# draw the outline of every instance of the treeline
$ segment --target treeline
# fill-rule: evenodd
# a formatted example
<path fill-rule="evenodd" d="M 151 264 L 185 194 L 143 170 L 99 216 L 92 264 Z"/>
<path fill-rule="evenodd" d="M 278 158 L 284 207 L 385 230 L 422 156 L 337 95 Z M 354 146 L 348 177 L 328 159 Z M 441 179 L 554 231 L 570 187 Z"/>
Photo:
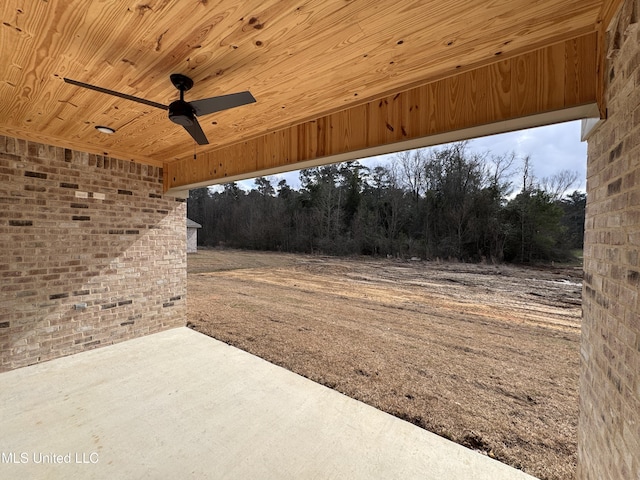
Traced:
<path fill-rule="evenodd" d="M 292 189 L 284 179 L 274 186 L 267 178 L 255 178 L 255 187 L 247 193 L 234 183 L 225 184 L 221 191 L 213 192 L 207 188 L 192 190 L 188 202 L 188 217 L 204 226 L 199 232 L 199 244 L 209 246 L 225 246 L 237 248 L 344 255 L 349 254 L 412 256 L 447 259 L 528 262 L 570 260 L 572 250 L 582 248 L 586 195 L 578 191 L 564 195 L 577 178 L 577 174 L 566 171 L 539 181 L 530 173 L 529 159 L 525 158 L 517 166 L 515 155 L 503 156 L 470 153 L 465 141 L 436 149 L 424 149 L 398 154 L 390 165 L 370 169 L 355 161 L 300 170 L 300 189 Z M 519 191 L 515 196 L 512 181 L 516 166 L 521 174 Z"/>

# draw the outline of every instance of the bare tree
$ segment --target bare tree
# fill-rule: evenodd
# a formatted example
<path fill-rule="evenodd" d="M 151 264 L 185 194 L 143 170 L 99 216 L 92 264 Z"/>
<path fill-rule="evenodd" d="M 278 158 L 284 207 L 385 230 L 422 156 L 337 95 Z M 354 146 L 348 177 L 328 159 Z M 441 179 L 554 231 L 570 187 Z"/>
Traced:
<path fill-rule="evenodd" d="M 531 159 L 529 155 L 522 158 L 522 165 L 521 169 L 523 182 L 522 183 L 522 193 L 529 193 L 533 191 L 536 187 L 537 183 L 537 179 L 533 173 L 531 165 Z"/>
<path fill-rule="evenodd" d="M 425 191 L 425 156 L 422 150 L 414 150 L 401 152 L 396 155 L 394 159 L 394 169 L 397 173 L 402 186 L 411 192 L 413 199 L 417 202 L 420 197 Z"/>
<path fill-rule="evenodd" d="M 508 197 L 512 191 L 512 183 L 509 179 L 513 176 L 514 165 L 517 158 L 514 152 L 509 153 L 511 154 L 497 155 L 489 155 L 486 160 L 487 176 L 489 185 L 499 189 L 500 193 Z"/>
<path fill-rule="evenodd" d="M 551 197 L 552 201 L 557 201 L 564 197 L 565 193 L 575 185 L 579 177 L 578 171 L 568 170 L 565 169 L 549 177 L 544 177 L 540 183 L 540 188 L 544 191 Z"/>

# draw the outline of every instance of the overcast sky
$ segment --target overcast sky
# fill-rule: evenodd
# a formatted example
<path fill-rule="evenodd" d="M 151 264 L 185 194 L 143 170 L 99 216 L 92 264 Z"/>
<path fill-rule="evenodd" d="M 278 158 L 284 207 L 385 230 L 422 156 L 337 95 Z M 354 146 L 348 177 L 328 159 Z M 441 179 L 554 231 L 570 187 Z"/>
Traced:
<path fill-rule="evenodd" d="M 578 189 L 586 192 L 586 171 L 587 143 L 580 141 L 581 121 L 574 121 L 565 123 L 508 133 L 489 136 L 471 140 L 469 146 L 471 150 L 479 153 L 490 152 L 495 155 L 509 154 L 513 151 L 519 159 L 529 155 L 534 176 L 539 179 L 551 176 L 562 170 L 570 170 L 578 172 L 579 177 L 578 184 L 574 185 L 570 191 Z M 268 177 L 275 187 L 280 180 L 285 179 L 292 188 L 299 188 L 299 173 L 297 171 Z M 395 154 L 391 154 L 364 159 L 360 162 L 368 166 L 387 165 Z M 238 183 L 243 188 L 249 190 L 255 185 L 252 179 Z M 516 180 L 514 184 L 517 190 L 519 185 Z"/>

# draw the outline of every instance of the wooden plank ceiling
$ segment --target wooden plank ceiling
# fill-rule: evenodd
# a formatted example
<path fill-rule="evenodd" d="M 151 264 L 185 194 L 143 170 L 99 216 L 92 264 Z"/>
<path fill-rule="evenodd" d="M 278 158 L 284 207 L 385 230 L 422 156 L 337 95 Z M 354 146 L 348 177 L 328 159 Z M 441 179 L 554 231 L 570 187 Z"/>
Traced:
<path fill-rule="evenodd" d="M 415 136 L 594 102 L 596 92 L 596 36 L 602 33 L 602 18 L 618 0 L 267 0 L 234 1 L 194 0 L 89 1 L 69 0 L 4 0 L 0 8 L 0 133 L 165 167 L 170 188 L 260 169 L 259 162 L 285 163 L 398 141 L 399 132 Z M 189 75 L 196 84 L 185 96 L 186 101 L 249 90 L 258 102 L 198 118 L 211 144 L 197 147 L 198 157 L 203 159 L 197 175 L 183 165 L 192 158 L 195 144 L 182 128 L 168 120 L 166 111 L 63 83 L 66 77 L 167 105 L 179 96 L 168 77 L 175 72 Z M 338 118 L 352 130 L 367 129 L 352 139 L 346 133 L 335 153 L 329 143 L 313 147 L 305 144 L 303 150 L 313 154 L 298 155 L 300 142 L 285 150 L 268 145 L 266 154 L 255 145 L 296 135 L 300 139 L 314 123 Z M 404 107 L 383 115 L 372 113 L 372 106 L 398 98 L 401 92 Z M 211 165 L 231 156 L 242 168 L 228 167 L 223 174 Z M 422 95 L 422 115 L 410 114 L 412 100 Z M 107 136 L 94 130 L 96 125 L 111 126 L 117 133 Z"/>

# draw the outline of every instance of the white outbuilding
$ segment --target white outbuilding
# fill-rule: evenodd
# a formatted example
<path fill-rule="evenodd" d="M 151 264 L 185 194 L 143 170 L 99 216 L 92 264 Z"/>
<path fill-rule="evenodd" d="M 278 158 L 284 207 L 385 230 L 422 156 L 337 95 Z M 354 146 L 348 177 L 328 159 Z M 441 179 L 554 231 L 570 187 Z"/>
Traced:
<path fill-rule="evenodd" d="M 187 253 L 197 253 L 197 230 L 203 226 L 192 220 L 188 218 L 186 219 L 187 237 Z"/>

